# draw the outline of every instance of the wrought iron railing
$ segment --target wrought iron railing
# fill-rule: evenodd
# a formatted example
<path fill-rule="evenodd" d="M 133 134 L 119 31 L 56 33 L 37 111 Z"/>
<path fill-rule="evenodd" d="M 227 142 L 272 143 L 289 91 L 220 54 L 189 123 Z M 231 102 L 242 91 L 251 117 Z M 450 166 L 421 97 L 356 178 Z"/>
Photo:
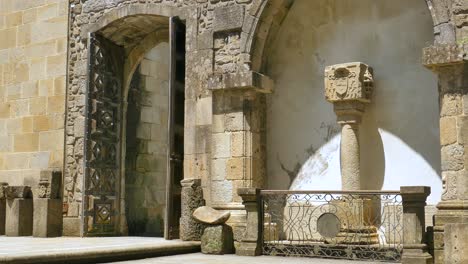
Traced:
<path fill-rule="evenodd" d="M 293 256 L 300 256 L 395 262 L 401 262 L 403 247 L 403 213 L 402 198 L 399 191 L 282 191 L 261 190 L 260 195 L 260 206 L 263 223 L 263 236 L 262 249 L 264 255 Z"/>

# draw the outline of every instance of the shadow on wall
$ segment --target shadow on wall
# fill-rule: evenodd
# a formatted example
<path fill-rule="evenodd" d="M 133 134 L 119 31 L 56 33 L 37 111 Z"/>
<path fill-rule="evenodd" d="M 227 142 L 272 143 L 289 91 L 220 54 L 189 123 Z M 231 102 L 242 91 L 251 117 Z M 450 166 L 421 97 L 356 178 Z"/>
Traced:
<path fill-rule="evenodd" d="M 325 187 L 329 189 L 341 188 L 339 166 L 339 127 L 331 104 L 324 100 L 324 66 L 346 62 L 361 61 L 374 67 L 375 91 L 372 103 L 367 106 L 361 127 L 361 171 L 365 189 L 394 189 L 401 185 L 432 184 L 434 197 L 440 197 L 441 186 L 440 173 L 439 115 L 436 76 L 421 65 L 421 51 L 433 38 L 432 18 L 424 1 L 388 0 L 296 0 L 282 26 L 268 56 L 267 72 L 276 82 L 275 93 L 269 96 L 267 106 L 267 156 L 269 188 L 278 189 L 293 188 L 297 189 Z"/>

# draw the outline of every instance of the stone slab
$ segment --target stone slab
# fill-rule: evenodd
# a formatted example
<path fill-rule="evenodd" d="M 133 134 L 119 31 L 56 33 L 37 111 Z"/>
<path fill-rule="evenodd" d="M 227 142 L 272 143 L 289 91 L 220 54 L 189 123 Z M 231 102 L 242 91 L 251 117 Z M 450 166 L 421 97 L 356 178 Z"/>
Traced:
<path fill-rule="evenodd" d="M 6 201 L 6 215 L 5 236 L 31 236 L 33 227 L 33 199 L 26 199 L 18 198 L 16 199 L 10 199 Z"/>
<path fill-rule="evenodd" d="M 215 254 L 217 255 L 230 254 L 234 252 L 233 232 L 231 227 L 227 225 L 217 225 L 215 226 L 210 226 L 206 227 L 203 233 L 201 240 L 201 247 L 202 253 L 207 254 Z"/>
<path fill-rule="evenodd" d="M 182 263 L 197 264 L 216 264 L 220 263 L 223 264 L 254 264 L 380 264 L 383 262 L 369 262 L 355 261 L 340 259 L 325 259 L 315 258 L 293 257 L 265 256 L 258 256 L 254 257 L 233 255 L 207 255 L 199 253 L 192 254 L 187 254 L 183 255 L 162 257 L 121 262 L 116 262 L 113 264 L 178 264 Z"/>
<path fill-rule="evenodd" d="M 62 230 L 62 199 L 34 199 L 34 212 L 33 217 L 34 221 L 33 228 L 33 237 L 54 237 L 61 236 Z"/>

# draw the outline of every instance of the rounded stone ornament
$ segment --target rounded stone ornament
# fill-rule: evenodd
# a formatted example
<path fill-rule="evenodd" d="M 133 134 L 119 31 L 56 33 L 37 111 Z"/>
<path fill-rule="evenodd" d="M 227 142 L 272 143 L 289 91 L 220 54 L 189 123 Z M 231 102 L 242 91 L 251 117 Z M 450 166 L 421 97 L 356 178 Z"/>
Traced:
<path fill-rule="evenodd" d="M 219 211 L 207 206 L 203 206 L 198 208 L 194 211 L 193 216 L 196 220 L 202 223 L 212 225 L 218 225 L 223 224 L 228 220 L 230 216 L 230 212 L 223 212 Z"/>
<path fill-rule="evenodd" d="M 327 238 L 335 238 L 338 234 L 340 231 L 341 227 L 341 223 L 339 219 L 335 214 L 331 213 L 323 213 L 317 220 L 317 230 L 322 237 Z"/>

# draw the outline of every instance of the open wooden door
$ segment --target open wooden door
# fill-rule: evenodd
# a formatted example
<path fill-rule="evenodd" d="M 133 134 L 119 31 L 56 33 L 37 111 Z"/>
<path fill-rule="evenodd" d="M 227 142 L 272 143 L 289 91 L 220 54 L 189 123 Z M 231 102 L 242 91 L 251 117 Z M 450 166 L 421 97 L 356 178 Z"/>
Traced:
<path fill-rule="evenodd" d="M 121 137 L 122 103 L 122 82 L 124 59 L 123 54 L 125 54 L 123 48 L 103 37 L 91 33 L 89 37 L 88 78 L 86 113 L 85 152 L 85 175 L 83 183 L 83 199 L 81 236 L 114 236 L 120 234 L 118 229 L 120 210 L 120 178 L 121 155 L 120 151 Z"/>
<path fill-rule="evenodd" d="M 168 134 L 168 159 L 166 189 L 166 217 L 164 233 L 166 239 L 174 239 L 179 238 L 179 226 L 181 214 L 181 186 L 180 182 L 183 178 L 184 136 L 184 116 L 185 94 L 185 48 L 186 28 L 184 23 L 178 17 L 170 17 L 170 54 L 171 58 L 170 63 L 169 103 Z"/>

